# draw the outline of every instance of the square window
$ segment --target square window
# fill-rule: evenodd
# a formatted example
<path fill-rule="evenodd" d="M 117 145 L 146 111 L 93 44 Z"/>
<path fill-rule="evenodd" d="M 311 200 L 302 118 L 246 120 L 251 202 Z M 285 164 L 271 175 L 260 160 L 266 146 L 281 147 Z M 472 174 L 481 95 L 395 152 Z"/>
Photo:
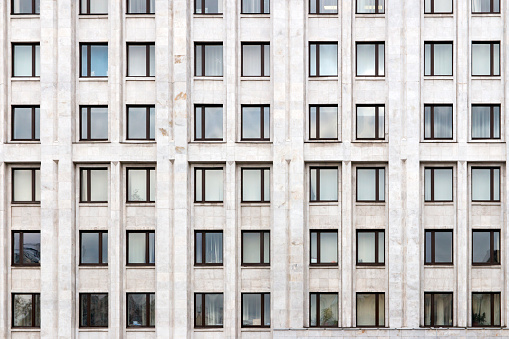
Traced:
<path fill-rule="evenodd" d="M 255 76 L 259 77 L 266 76 L 270 76 L 270 43 L 252 43 L 242 42 L 242 76 L 246 77 Z"/>
<path fill-rule="evenodd" d="M 356 110 L 356 136 L 357 140 L 385 140 L 385 105 L 357 105 Z"/>
<path fill-rule="evenodd" d="M 472 327 L 486 327 L 501 326 L 501 305 L 500 292 L 491 293 L 487 292 L 482 292 L 478 293 L 474 292 L 472 295 Z"/>
<path fill-rule="evenodd" d="M 427 14 L 452 14 L 453 12 L 453 0 L 425 0 L 425 8 L 424 13 Z"/>
<path fill-rule="evenodd" d="M 195 0 L 195 14 L 222 14 L 223 12 L 223 1 L 221 0 Z"/>
<path fill-rule="evenodd" d="M 241 140 L 246 141 L 270 141 L 270 109 L 269 105 L 242 105 L 241 111 L 242 117 Z"/>
<path fill-rule="evenodd" d="M 500 121 L 501 123 L 500 111 L 501 113 L 500 105 L 482 105 L 472 105 L 472 139 L 500 139 L 501 132 Z"/>
<path fill-rule="evenodd" d="M 108 77 L 108 43 L 81 43 L 80 46 L 81 57 L 80 60 L 80 69 L 81 67 L 80 77 Z"/>
<path fill-rule="evenodd" d="M 12 141 L 40 141 L 40 110 L 39 106 L 12 106 Z"/>
<path fill-rule="evenodd" d="M 223 293 L 195 293 L 195 299 L 194 297 L 195 305 L 194 311 L 195 313 L 195 328 L 223 328 Z"/>
<path fill-rule="evenodd" d="M 311 236 L 310 241 L 310 265 L 315 265 L 338 266 L 338 234 L 337 230 L 312 230 L 310 233 Z"/>
<path fill-rule="evenodd" d="M 12 203 L 40 203 L 40 168 L 12 168 Z"/>
<path fill-rule="evenodd" d="M 270 12 L 270 7 L 269 0 L 241 0 L 242 4 L 241 13 L 244 14 L 269 14 Z"/>
<path fill-rule="evenodd" d="M 79 301 L 80 315 L 79 314 L 80 323 L 79 324 L 80 328 L 95 328 L 99 327 L 106 328 L 108 327 L 108 293 L 80 293 L 79 297 L 80 297 Z"/>
<path fill-rule="evenodd" d="M 453 265 L 453 230 L 425 230 L 425 265 Z"/>
<path fill-rule="evenodd" d="M 338 105 L 310 105 L 309 112 L 309 140 L 338 140 Z"/>
<path fill-rule="evenodd" d="M 98 15 L 107 15 L 108 13 L 108 1 L 106 0 L 80 0 L 80 14 L 83 15 L 89 14 Z"/>
<path fill-rule="evenodd" d="M 270 327 L 270 293 L 242 293 L 241 297 L 242 309 L 242 327 Z"/>
<path fill-rule="evenodd" d="M 310 167 L 310 201 L 315 202 L 322 201 L 320 202 L 334 201 L 332 202 L 338 201 L 338 167 Z"/>
<path fill-rule="evenodd" d="M 309 5 L 310 6 L 309 13 L 312 14 L 337 14 L 338 12 L 338 0 L 310 0 Z"/>
<path fill-rule="evenodd" d="M 13 59 L 12 68 L 12 77 L 40 77 L 40 47 L 39 43 L 12 43 L 12 61 Z"/>
<path fill-rule="evenodd" d="M 146 266 L 155 265 L 155 231 L 127 231 L 127 265 L 132 266 Z"/>
<path fill-rule="evenodd" d="M 500 167 L 487 168 L 477 167 L 472 167 L 472 201 L 491 201 L 496 202 L 500 201 Z"/>
<path fill-rule="evenodd" d="M 107 168 L 80 168 L 80 202 L 92 203 L 103 202 L 103 203 L 108 201 L 108 172 Z"/>
<path fill-rule="evenodd" d="M 424 293 L 424 325 L 428 327 L 453 327 L 453 293 Z"/>
<path fill-rule="evenodd" d="M 155 77 L 155 43 L 127 43 L 127 62 L 128 66 L 127 71 L 127 77 Z"/>
<path fill-rule="evenodd" d="M 309 44 L 309 48 L 310 77 L 329 76 L 338 76 L 338 46 L 337 42 L 322 42 L 320 43 L 312 42 Z"/>
<path fill-rule="evenodd" d="M 196 141 L 223 141 L 223 105 L 195 105 L 195 130 L 194 132 Z"/>
<path fill-rule="evenodd" d="M 216 203 L 223 202 L 223 168 L 195 168 L 195 202 L 205 202 L 209 203 L 211 202 Z"/>
<path fill-rule="evenodd" d="M 12 293 L 12 328 L 22 327 L 25 328 L 40 328 L 40 293 Z"/>
<path fill-rule="evenodd" d="M 104 141 L 108 140 L 108 106 L 80 106 L 80 141 Z"/>
<path fill-rule="evenodd" d="M 472 13 L 500 13 L 500 0 L 472 0 Z"/>
<path fill-rule="evenodd" d="M 384 14 L 384 0 L 357 0 L 356 13 L 359 14 Z"/>
<path fill-rule="evenodd" d="M 155 327 L 155 293 L 127 293 L 126 299 L 127 299 L 127 328 L 136 327 L 140 328 L 147 327 Z"/>
<path fill-rule="evenodd" d="M 241 244 L 242 248 L 242 266 L 266 266 L 270 265 L 270 231 L 242 231 L 242 240 Z"/>
<path fill-rule="evenodd" d="M 80 231 L 80 266 L 91 265 L 97 266 L 100 265 L 108 265 L 108 231 Z"/>
<path fill-rule="evenodd" d="M 11 254 L 12 262 L 11 261 L 12 266 L 40 266 L 41 252 L 41 236 L 39 231 L 12 231 L 12 256 Z"/>
<path fill-rule="evenodd" d="M 338 293 L 310 293 L 310 327 L 337 327 L 338 325 L 339 310 L 338 305 Z"/>
<path fill-rule="evenodd" d="M 140 106 L 128 105 L 127 108 L 127 140 L 155 140 L 155 106 Z"/>
<path fill-rule="evenodd" d="M 424 136 L 425 140 L 435 140 L 433 139 L 452 140 L 453 138 L 453 105 L 424 105 Z"/>
<path fill-rule="evenodd" d="M 127 14 L 154 14 L 155 6 L 155 0 L 127 0 Z"/>
<path fill-rule="evenodd" d="M 127 177 L 127 202 L 155 202 L 155 188 L 156 184 L 155 177 L 155 168 L 139 168 L 135 167 L 126 169 Z"/>
<path fill-rule="evenodd" d="M 425 76 L 453 76 L 453 42 L 425 42 L 425 72 Z"/>
<path fill-rule="evenodd" d="M 11 5 L 12 10 L 11 14 L 40 14 L 40 0 L 12 0 Z"/>
<path fill-rule="evenodd" d="M 385 293 L 357 293 L 356 298 L 357 312 L 356 327 L 385 327 Z"/>
<path fill-rule="evenodd" d="M 195 43 L 195 76 L 199 77 L 203 76 L 222 77 L 223 75 L 223 43 L 212 43 Z"/>
<path fill-rule="evenodd" d="M 472 76 L 500 76 L 500 42 L 472 42 Z"/>
<path fill-rule="evenodd" d="M 242 198 L 242 202 L 270 202 L 270 168 L 241 168 L 242 193 L 241 194 Z"/>
<path fill-rule="evenodd" d="M 362 43 L 357 42 L 356 45 L 357 56 L 356 69 L 356 75 L 360 77 L 368 76 L 375 77 L 385 77 L 385 69 L 384 58 L 385 54 L 384 49 L 384 42 Z"/>
<path fill-rule="evenodd" d="M 384 236 L 385 232 L 381 230 L 357 230 L 357 266 L 383 266 L 385 261 L 384 259 L 385 255 L 385 240 Z"/>
<path fill-rule="evenodd" d="M 195 231 L 195 266 L 223 266 L 223 231 Z"/>
<path fill-rule="evenodd" d="M 472 265 L 500 265 L 500 230 L 473 230 L 472 239 Z"/>
<path fill-rule="evenodd" d="M 424 181 L 424 187 L 425 185 L 424 193 L 426 202 L 453 202 L 453 168 L 439 168 L 425 168 L 424 173 L 425 174 Z"/>
<path fill-rule="evenodd" d="M 357 202 L 385 202 L 385 168 L 366 168 L 357 168 Z"/>

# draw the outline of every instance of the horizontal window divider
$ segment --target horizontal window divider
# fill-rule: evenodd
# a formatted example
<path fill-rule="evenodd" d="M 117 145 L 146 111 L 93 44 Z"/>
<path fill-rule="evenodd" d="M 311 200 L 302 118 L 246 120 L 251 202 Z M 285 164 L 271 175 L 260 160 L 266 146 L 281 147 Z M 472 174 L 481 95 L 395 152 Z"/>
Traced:
<path fill-rule="evenodd" d="M 432 17 L 430 18 L 437 17 L 445 18 L 448 17 L 453 18 L 454 16 L 454 14 L 452 13 L 424 13 L 424 17 Z"/>
<path fill-rule="evenodd" d="M 196 269 L 222 269 L 224 268 L 224 264 L 195 264 L 193 267 Z"/>
<path fill-rule="evenodd" d="M 357 18 L 385 18 L 385 13 L 376 13 L 372 14 L 356 13 L 355 16 Z"/>
<path fill-rule="evenodd" d="M 375 264 L 356 264 L 356 269 L 386 269 L 386 267 L 385 265 Z"/>
<path fill-rule="evenodd" d="M 128 81 L 148 81 L 155 82 L 155 76 L 125 76 L 125 80 Z"/>
<path fill-rule="evenodd" d="M 15 77 L 11 76 L 11 81 L 22 81 L 20 82 L 29 81 L 40 82 L 40 78 L 39 76 L 33 77 Z"/>
<path fill-rule="evenodd" d="M 77 266 L 79 267 L 77 268 L 82 269 L 88 270 L 92 269 L 96 269 L 107 270 L 108 268 L 108 264 L 82 264 Z"/>
<path fill-rule="evenodd" d="M 223 206 L 224 204 L 224 202 L 222 201 L 220 202 L 193 202 L 194 205 L 209 206 Z"/>
<path fill-rule="evenodd" d="M 219 13 L 213 13 L 209 14 L 205 13 L 193 13 L 193 17 L 198 18 L 223 18 L 223 14 Z"/>
<path fill-rule="evenodd" d="M 251 14 L 243 13 L 244 14 L 240 14 L 240 18 L 263 18 L 270 19 L 270 13 L 255 13 Z"/>
<path fill-rule="evenodd" d="M 260 207 L 270 207 L 271 203 L 270 201 L 268 202 L 241 202 L 240 205 L 243 206 Z"/>
<path fill-rule="evenodd" d="M 383 76 L 377 76 L 379 77 L 371 76 L 355 76 L 354 80 L 357 81 L 386 81 L 386 79 L 387 75 Z"/>
<path fill-rule="evenodd" d="M 193 76 L 193 80 L 196 81 L 224 81 L 224 76 Z"/>
<path fill-rule="evenodd" d="M 131 328 L 126 328 L 126 332 L 156 332 L 155 327 L 149 327 L 139 328 L 135 328 L 129 327 Z"/>
<path fill-rule="evenodd" d="M 108 14 L 79 14 L 79 19 L 108 19 Z"/>
<path fill-rule="evenodd" d="M 94 77 L 79 77 L 79 82 L 108 82 L 108 76 L 96 76 Z"/>
<path fill-rule="evenodd" d="M 127 264 L 126 262 L 125 267 L 127 269 L 155 269 L 156 264 L 144 264 L 146 263 L 138 264 Z M 140 293 L 148 293 L 150 292 L 138 292 Z M 135 292 L 127 292 L 130 293 L 135 293 Z"/>
<path fill-rule="evenodd" d="M 387 201 L 380 201 L 376 202 L 374 201 L 366 202 L 358 201 L 354 201 L 355 205 L 358 206 L 378 206 L 385 205 Z"/>
<path fill-rule="evenodd" d="M 31 19 L 40 18 L 40 14 L 24 14 L 20 13 L 16 14 L 17 13 L 11 13 L 10 16 L 11 19 Z"/>
<path fill-rule="evenodd" d="M 425 75 L 424 78 L 425 82 L 427 80 L 443 80 L 450 81 L 455 80 L 455 76 L 445 75 L 447 76 L 433 75 Z"/>
<path fill-rule="evenodd" d="M 341 81 L 341 78 L 337 76 L 309 76 L 308 79 L 308 81 Z"/>
<path fill-rule="evenodd" d="M 488 80 L 495 81 L 493 80 L 500 81 L 502 80 L 502 77 L 498 75 L 496 76 L 488 76 L 482 75 L 484 76 L 478 76 L 472 75 L 471 78 L 472 81 L 477 80 Z"/>
<path fill-rule="evenodd" d="M 149 202 L 143 201 L 145 202 L 131 201 L 125 201 L 126 205 L 141 207 L 145 206 L 150 207 L 156 206 L 155 205 L 155 201 L 153 202 Z"/>
<path fill-rule="evenodd" d="M 240 79 L 242 81 L 270 81 L 271 79 L 271 77 L 269 76 L 251 76 L 253 77 L 247 76 L 241 76 Z"/>
<path fill-rule="evenodd" d="M 125 13 L 125 17 L 128 18 L 155 18 L 155 13 L 146 13 L 148 14 L 140 13 Z"/>
<path fill-rule="evenodd" d="M 426 264 L 425 262 L 424 267 L 426 269 L 450 269 L 454 268 L 454 264 L 449 263 L 441 264 L 433 263 L 435 264 Z"/>
<path fill-rule="evenodd" d="M 246 266 L 242 265 L 241 264 L 241 269 L 263 269 L 270 270 L 270 264 L 250 264 Z"/>
<path fill-rule="evenodd" d="M 196 332 L 224 332 L 224 328 L 222 326 L 220 327 L 216 327 L 198 328 L 194 328 L 193 331 Z"/>
<path fill-rule="evenodd" d="M 78 331 L 81 332 L 108 332 L 108 327 L 96 327 L 92 328 L 79 328 Z"/>

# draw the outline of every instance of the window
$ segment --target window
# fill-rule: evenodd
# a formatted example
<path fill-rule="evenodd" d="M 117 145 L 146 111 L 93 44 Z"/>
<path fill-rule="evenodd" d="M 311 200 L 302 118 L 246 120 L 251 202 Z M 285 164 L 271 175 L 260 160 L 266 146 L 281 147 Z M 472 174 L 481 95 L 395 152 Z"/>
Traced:
<path fill-rule="evenodd" d="M 310 201 L 314 202 L 323 201 L 338 201 L 338 167 L 310 167 Z"/>
<path fill-rule="evenodd" d="M 106 0 L 80 0 L 80 13 L 81 15 L 88 14 L 92 14 L 96 15 L 103 14 L 105 15 L 108 14 L 108 1 Z"/>
<path fill-rule="evenodd" d="M 38 328 L 40 327 L 40 293 L 12 293 L 12 328 L 20 327 L 27 328 L 31 327 Z"/>
<path fill-rule="evenodd" d="M 80 202 L 93 203 L 102 202 L 104 203 L 108 201 L 108 172 L 107 168 L 80 168 Z"/>
<path fill-rule="evenodd" d="M 241 168 L 242 194 L 242 202 L 270 202 L 270 168 Z"/>
<path fill-rule="evenodd" d="M 108 263 L 108 231 L 80 231 L 80 265 L 92 265 L 96 266 L 98 265 L 102 265 L 106 266 Z"/>
<path fill-rule="evenodd" d="M 324 42 L 322 43 L 310 43 L 309 48 L 309 64 L 310 66 L 309 73 L 311 77 L 326 76 L 338 76 L 338 46 L 337 42 Z"/>
<path fill-rule="evenodd" d="M 242 122 L 241 136 L 241 140 L 246 141 L 270 141 L 270 109 L 269 105 L 242 105 L 241 112 L 242 110 L 242 116 L 241 118 Z"/>
<path fill-rule="evenodd" d="M 310 327 L 338 327 L 338 293 L 310 293 Z"/>
<path fill-rule="evenodd" d="M 205 328 L 210 327 L 223 328 L 223 293 L 195 293 L 195 328 Z"/>
<path fill-rule="evenodd" d="M 384 236 L 385 232 L 382 230 L 357 230 L 357 266 L 384 266 L 385 240 Z"/>
<path fill-rule="evenodd" d="M 312 14 L 337 14 L 338 12 L 338 0 L 310 0 L 309 7 L 310 5 L 309 13 Z"/>
<path fill-rule="evenodd" d="M 154 14 L 155 4 L 155 0 L 127 0 L 127 14 Z"/>
<path fill-rule="evenodd" d="M 424 112 L 425 113 L 424 120 L 424 136 L 425 140 L 441 139 L 448 140 L 453 140 L 453 109 L 452 105 L 424 105 Z"/>
<path fill-rule="evenodd" d="M 472 42 L 472 76 L 500 76 L 500 42 Z"/>
<path fill-rule="evenodd" d="M 472 201 L 491 201 L 496 202 L 500 201 L 500 167 L 486 168 L 476 167 L 472 167 Z"/>
<path fill-rule="evenodd" d="M 385 105 L 357 105 L 356 110 L 357 117 L 356 126 L 356 136 L 357 140 L 385 140 Z"/>
<path fill-rule="evenodd" d="M 41 257 L 41 236 L 39 231 L 12 231 L 12 256 L 11 254 L 12 261 L 12 266 L 39 266 Z"/>
<path fill-rule="evenodd" d="M 223 168 L 195 168 L 195 202 L 223 202 Z"/>
<path fill-rule="evenodd" d="M 310 265 L 338 265 L 338 232 L 335 230 L 311 230 L 310 249 Z"/>
<path fill-rule="evenodd" d="M 12 203 L 40 203 L 40 168 L 12 168 Z"/>
<path fill-rule="evenodd" d="M 12 141 L 40 141 L 40 110 L 39 106 L 12 106 Z"/>
<path fill-rule="evenodd" d="M 223 231 L 195 231 L 195 266 L 222 266 L 223 262 Z"/>
<path fill-rule="evenodd" d="M 357 317 L 356 321 L 357 327 L 385 327 L 385 310 L 384 301 L 385 297 L 384 293 L 357 293 L 357 298 L 356 302 L 357 308 Z"/>
<path fill-rule="evenodd" d="M 127 43 L 127 58 L 128 62 L 127 75 L 129 77 L 155 77 L 155 43 Z"/>
<path fill-rule="evenodd" d="M 195 14 L 222 14 L 223 10 L 223 0 L 195 0 Z"/>
<path fill-rule="evenodd" d="M 155 264 L 155 231 L 127 231 L 127 265 L 136 265 L 140 266 L 153 265 Z"/>
<path fill-rule="evenodd" d="M 195 76 L 208 76 L 219 77 L 223 76 L 223 43 L 208 43 L 195 43 Z"/>
<path fill-rule="evenodd" d="M 310 105 L 309 112 L 309 140 L 338 140 L 338 105 Z"/>
<path fill-rule="evenodd" d="M 244 42 L 242 45 L 242 76 L 270 76 L 270 47 L 269 43 L 248 43 Z"/>
<path fill-rule="evenodd" d="M 425 14 L 444 14 L 453 13 L 453 0 L 425 0 L 425 11 L 424 9 Z"/>
<path fill-rule="evenodd" d="M 357 202 L 385 202 L 385 168 L 357 168 Z"/>
<path fill-rule="evenodd" d="M 357 14 L 383 14 L 384 12 L 384 0 L 357 0 Z"/>
<path fill-rule="evenodd" d="M 473 230 L 472 239 L 472 265 L 500 265 L 500 230 Z"/>
<path fill-rule="evenodd" d="M 92 327 L 108 327 L 108 293 L 80 293 L 80 298 L 79 303 L 80 313 L 79 317 L 80 321 L 79 325 L 81 328 Z"/>
<path fill-rule="evenodd" d="M 384 42 L 378 42 L 374 43 L 357 43 L 357 55 L 356 72 L 357 76 L 378 76 L 382 77 L 385 76 L 384 53 Z"/>
<path fill-rule="evenodd" d="M 12 10 L 12 14 L 40 14 L 40 0 L 12 0 L 11 6 Z"/>
<path fill-rule="evenodd" d="M 80 109 L 80 141 L 104 141 L 108 140 L 108 106 L 81 106 Z"/>
<path fill-rule="evenodd" d="M 424 172 L 425 176 L 425 202 L 453 202 L 453 168 L 425 168 Z"/>
<path fill-rule="evenodd" d="M 255 265 L 260 266 L 268 266 L 270 263 L 270 231 L 242 231 L 242 266 L 251 266 Z"/>
<path fill-rule="evenodd" d="M 107 43 L 96 43 L 92 44 L 88 43 L 81 43 L 80 47 L 81 52 L 80 65 L 81 70 L 80 77 L 108 77 L 108 47 Z"/>
<path fill-rule="evenodd" d="M 424 325 L 428 327 L 446 327 L 453 326 L 453 293 L 424 293 Z"/>
<path fill-rule="evenodd" d="M 195 141 L 223 141 L 223 105 L 195 105 Z"/>
<path fill-rule="evenodd" d="M 430 265 L 453 265 L 453 230 L 425 230 L 425 264 Z"/>
<path fill-rule="evenodd" d="M 472 13 L 500 13 L 500 0 L 472 0 Z"/>
<path fill-rule="evenodd" d="M 472 139 L 500 139 L 500 105 L 472 105 Z"/>
<path fill-rule="evenodd" d="M 242 9 L 241 13 L 244 14 L 268 14 L 270 13 L 270 9 L 269 0 L 241 0 L 242 2 Z"/>
<path fill-rule="evenodd" d="M 127 140 L 155 140 L 155 106 L 142 106 L 128 105 L 127 108 Z"/>
<path fill-rule="evenodd" d="M 270 327 L 270 293 L 242 293 L 241 299 L 242 307 L 242 327 Z"/>
<path fill-rule="evenodd" d="M 127 202 L 155 202 L 155 187 L 156 183 L 155 172 L 155 168 L 126 168 L 127 176 Z"/>
<path fill-rule="evenodd" d="M 453 42 L 425 42 L 425 72 L 424 76 L 453 76 Z"/>
<path fill-rule="evenodd" d="M 501 326 L 500 292 L 492 293 L 485 292 L 481 293 L 477 293 L 473 292 L 472 295 L 472 327 L 482 327 Z"/>
<path fill-rule="evenodd" d="M 127 293 L 127 327 L 155 327 L 155 293 Z"/>
<path fill-rule="evenodd" d="M 16 43 L 12 45 L 13 60 L 12 75 L 14 77 L 40 77 L 40 47 L 39 43 Z"/>

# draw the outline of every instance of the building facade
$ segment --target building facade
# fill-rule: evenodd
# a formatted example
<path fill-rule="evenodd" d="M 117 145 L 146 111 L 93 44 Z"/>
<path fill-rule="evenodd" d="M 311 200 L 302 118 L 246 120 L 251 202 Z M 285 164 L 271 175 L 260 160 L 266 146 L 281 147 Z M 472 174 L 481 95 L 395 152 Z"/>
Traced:
<path fill-rule="evenodd" d="M 507 155 L 509 91 L 509 52 L 507 48 L 509 7 L 501 0 L 193 0 L 5 0 L 0 2 L 0 195 L 0 334 L 7 338 L 300 338 L 368 336 L 509 336 L 509 259 Z"/>

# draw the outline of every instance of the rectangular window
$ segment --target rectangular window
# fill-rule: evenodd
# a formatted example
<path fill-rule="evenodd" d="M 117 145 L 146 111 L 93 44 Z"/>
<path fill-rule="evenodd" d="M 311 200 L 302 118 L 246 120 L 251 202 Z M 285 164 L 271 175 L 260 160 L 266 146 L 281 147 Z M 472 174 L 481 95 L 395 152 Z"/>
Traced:
<path fill-rule="evenodd" d="M 338 105 L 310 105 L 309 112 L 309 140 L 338 140 Z"/>
<path fill-rule="evenodd" d="M 356 11 L 357 14 L 383 14 L 384 12 L 384 0 L 357 0 L 357 4 Z"/>
<path fill-rule="evenodd" d="M 223 328 L 223 293 L 195 293 L 195 299 L 194 297 L 195 305 L 195 328 Z"/>
<path fill-rule="evenodd" d="M 310 6 L 309 11 L 310 14 L 337 14 L 338 12 L 338 0 L 310 0 L 309 5 Z"/>
<path fill-rule="evenodd" d="M 80 141 L 108 141 L 108 106 L 80 106 Z"/>
<path fill-rule="evenodd" d="M 490 168 L 472 167 L 472 201 L 491 201 L 496 202 L 500 201 L 500 168 L 496 167 Z"/>
<path fill-rule="evenodd" d="M 127 0 L 127 14 L 154 14 L 155 4 L 155 0 Z"/>
<path fill-rule="evenodd" d="M 424 13 L 427 14 L 452 14 L 453 12 L 453 0 L 425 0 L 425 9 Z"/>
<path fill-rule="evenodd" d="M 339 311 L 338 304 L 338 293 L 310 293 L 310 320 L 309 327 L 338 327 L 338 315 Z"/>
<path fill-rule="evenodd" d="M 108 328 L 108 293 L 80 293 L 79 306 L 80 312 L 79 316 L 80 322 L 79 324 L 80 328 L 95 328 L 99 327 Z"/>
<path fill-rule="evenodd" d="M 494 104 L 496 105 L 472 105 L 472 139 L 500 139 L 500 120 L 501 122 L 500 113 L 500 105 Z"/>
<path fill-rule="evenodd" d="M 500 13 L 500 0 L 472 0 L 472 13 Z"/>
<path fill-rule="evenodd" d="M 40 293 L 12 293 L 12 327 L 15 328 L 20 327 L 25 328 L 29 328 L 31 327 L 36 328 L 40 328 Z"/>
<path fill-rule="evenodd" d="M 223 43 L 213 43 L 209 42 L 207 43 L 195 43 L 195 76 L 202 76 L 223 77 Z"/>
<path fill-rule="evenodd" d="M 270 76 L 270 43 L 251 43 L 243 42 L 242 45 L 242 76 L 248 77 L 251 76 Z"/>
<path fill-rule="evenodd" d="M 310 65 L 309 72 L 310 77 L 329 76 L 338 76 L 338 46 L 337 42 L 322 42 L 318 43 L 314 42 L 310 42 L 309 47 L 309 67 Z"/>
<path fill-rule="evenodd" d="M 384 59 L 385 55 L 384 48 L 384 42 L 375 42 L 371 43 L 356 43 L 357 56 L 356 69 L 356 76 L 368 76 L 381 77 L 385 76 L 385 66 Z"/>
<path fill-rule="evenodd" d="M 142 106 L 128 105 L 127 108 L 127 140 L 155 140 L 155 106 Z"/>
<path fill-rule="evenodd" d="M 81 43 L 80 46 L 81 57 L 80 58 L 80 77 L 108 77 L 108 43 Z"/>
<path fill-rule="evenodd" d="M 108 1 L 106 0 L 80 0 L 80 14 L 83 15 L 89 14 L 98 15 L 107 15 L 108 13 Z"/>
<path fill-rule="evenodd" d="M 357 202 L 385 202 L 385 168 L 357 168 Z"/>
<path fill-rule="evenodd" d="M 242 309 L 242 327 L 270 327 L 270 293 L 242 293 L 241 297 Z"/>
<path fill-rule="evenodd" d="M 223 266 L 223 231 L 195 231 L 195 266 Z"/>
<path fill-rule="evenodd" d="M 11 8 L 12 10 L 11 14 L 40 14 L 40 0 L 12 0 L 11 4 Z"/>
<path fill-rule="evenodd" d="M 241 14 L 269 14 L 270 12 L 270 7 L 269 0 L 241 0 L 242 2 Z"/>
<path fill-rule="evenodd" d="M 41 238 L 40 231 L 12 231 L 12 243 L 11 247 L 12 249 L 11 262 L 12 266 L 40 266 L 41 252 Z"/>
<path fill-rule="evenodd" d="M 13 61 L 12 66 L 12 77 L 40 77 L 40 43 L 12 43 L 12 57 Z"/>
<path fill-rule="evenodd" d="M 385 327 L 385 308 L 384 304 L 385 300 L 385 293 L 357 293 L 356 297 L 357 313 L 356 311 L 357 317 L 356 321 L 357 327 Z"/>
<path fill-rule="evenodd" d="M 309 233 L 311 234 L 310 243 L 310 265 L 325 265 L 329 266 L 334 265 L 335 267 L 338 263 L 338 232 L 335 230 L 313 230 Z"/>
<path fill-rule="evenodd" d="M 473 230 L 472 239 L 472 265 L 500 265 L 500 230 Z"/>
<path fill-rule="evenodd" d="M 223 0 L 195 0 L 195 14 L 222 14 L 223 12 Z"/>
<path fill-rule="evenodd" d="M 383 266 L 385 261 L 385 240 L 384 236 L 385 232 L 382 230 L 357 230 L 357 266 Z"/>
<path fill-rule="evenodd" d="M 155 202 L 155 189 L 156 183 L 155 172 L 155 168 L 126 168 L 127 178 L 127 202 Z"/>
<path fill-rule="evenodd" d="M 441 139 L 446 140 L 453 140 L 453 105 L 424 105 L 424 111 L 425 114 L 424 119 L 424 136 L 425 140 Z"/>
<path fill-rule="evenodd" d="M 80 231 L 80 265 L 91 265 L 98 266 L 102 265 L 106 266 L 108 263 L 108 231 Z"/>
<path fill-rule="evenodd" d="M 93 203 L 99 203 L 97 202 L 106 203 L 108 200 L 108 172 L 107 168 L 80 168 L 80 202 Z"/>
<path fill-rule="evenodd" d="M 356 110 L 356 136 L 357 140 L 385 140 L 385 105 L 357 105 Z"/>
<path fill-rule="evenodd" d="M 322 201 L 320 202 L 334 201 L 338 201 L 338 167 L 310 167 L 310 201 L 315 202 Z"/>
<path fill-rule="evenodd" d="M 472 76 L 500 76 L 500 42 L 472 42 Z"/>
<path fill-rule="evenodd" d="M 425 188 L 424 190 L 425 202 L 453 202 L 453 168 L 425 168 L 424 173 L 425 174 L 424 183 Z"/>
<path fill-rule="evenodd" d="M 155 327 L 155 293 L 127 293 L 127 327 Z"/>
<path fill-rule="evenodd" d="M 127 231 L 127 265 L 140 266 L 155 265 L 155 231 Z"/>
<path fill-rule="evenodd" d="M 425 42 L 425 56 L 424 60 L 425 64 L 425 76 L 453 76 L 453 42 Z"/>
<path fill-rule="evenodd" d="M 241 245 L 242 249 L 242 266 L 266 266 L 270 265 L 270 231 L 242 231 L 242 241 Z"/>
<path fill-rule="evenodd" d="M 424 293 L 424 325 L 427 327 L 453 327 L 453 293 Z"/>
<path fill-rule="evenodd" d="M 213 202 L 217 203 L 219 202 L 223 202 L 223 168 L 195 168 L 195 202 Z"/>
<path fill-rule="evenodd" d="M 242 198 L 242 202 L 270 202 L 270 168 L 241 168 L 242 193 L 241 194 Z"/>
<path fill-rule="evenodd" d="M 12 106 L 12 141 L 40 141 L 40 106 Z"/>
<path fill-rule="evenodd" d="M 223 141 L 223 105 L 195 105 L 195 141 Z"/>
<path fill-rule="evenodd" d="M 127 43 L 127 77 L 155 77 L 155 43 Z"/>
<path fill-rule="evenodd" d="M 425 265 L 453 265 L 453 230 L 425 230 Z"/>
<path fill-rule="evenodd" d="M 501 326 L 501 305 L 500 292 L 491 293 L 487 292 L 482 292 L 478 293 L 472 292 L 472 327 L 486 327 Z"/>
<path fill-rule="evenodd" d="M 241 111 L 242 111 L 241 124 L 242 122 L 241 135 L 241 140 L 246 141 L 270 141 L 270 105 L 242 105 Z"/>
<path fill-rule="evenodd" d="M 40 203 L 41 194 L 40 191 L 40 168 L 12 168 L 12 203 Z"/>

